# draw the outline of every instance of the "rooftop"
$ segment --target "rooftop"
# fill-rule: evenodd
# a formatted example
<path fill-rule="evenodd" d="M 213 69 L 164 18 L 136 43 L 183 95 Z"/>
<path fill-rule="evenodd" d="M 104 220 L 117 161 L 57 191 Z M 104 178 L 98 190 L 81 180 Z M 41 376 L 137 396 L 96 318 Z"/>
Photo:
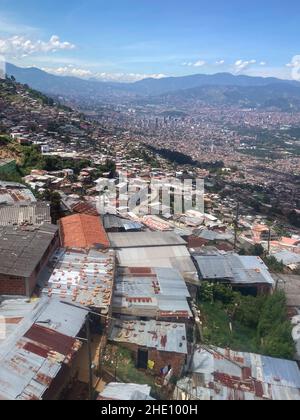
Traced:
<path fill-rule="evenodd" d="M 128 268 L 120 270 L 116 279 L 113 302 L 113 312 L 118 313 L 143 317 L 164 317 L 191 318 L 192 314 L 187 300 L 190 296 L 183 278 L 179 272 L 170 268 Z"/>
<path fill-rule="evenodd" d="M 146 400 L 154 400 L 150 396 L 151 389 L 148 385 L 144 385 L 124 383 L 109 383 L 105 388 L 99 396 L 97 400 L 115 400 L 128 401 L 133 400 L 131 401 Z"/>
<path fill-rule="evenodd" d="M 111 243 L 112 248 L 118 249 L 122 248 L 155 247 L 180 246 L 185 246 L 186 242 L 178 235 L 172 232 L 133 232 L 131 233 L 111 233 L 108 235 Z"/>
<path fill-rule="evenodd" d="M 283 252 L 279 252 L 273 255 L 275 257 L 277 261 L 282 262 L 283 262 L 284 265 L 289 266 L 296 266 L 300 265 L 300 254 L 288 251 L 281 251 Z"/>
<path fill-rule="evenodd" d="M 204 280 L 227 280 L 236 284 L 255 284 L 266 283 L 274 286 L 274 281 L 267 267 L 260 257 L 244 256 L 240 256 L 236 254 L 226 254 L 224 255 L 216 255 L 196 256 L 194 257 L 199 268 L 201 275 Z"/>
<path fill-rule="evenodd" d="M 80 331 L 85 321 L 87 311 L 76 308 L 72 308 L 44 297 L 38 303 L 32 311 L 27 314 L 12 334 L 0 344 L 0 400 L 37 400 L 42 399 L 52 382 L 62 370 L 64 365 L 70 365 L 73 358 L 81 346 L 80 342 L 75 338 Z"/>
<path fill-rule="evenodd" d="M 159 350 L 157 351 L 172 352 L 182 354 L 187 354 L 187 347 L 186 328 L 184 324 L 160 322 L 153 320 L 145 322 L 133 320 L 135 321 L 114 321 L 112 325 L 112 330 L 110 336 L 110 340 L 121 343 L 126 343 L 135 344 L 139 346 Z"/>
<path fill-rule="evenodd" d="M 38 202 L 40 203 L 36 203 L 25 205 L 10 205 L 0 206 L 0 226 L 19 225 L 40 225 L 46 223 L 51 223 L 50 204 L 42 202 Z"/>
<path fill-rule="evenodd" d="M 61 300 L 71 302 L 101 310 L 106 315 L 111 304 L 114 280 L 115 256 L 113 251 L 90 250 L 89 252 L 74 252 L 63 249 L 59 249 L 53 257 L 54 268 L 42 292 L 50 297 L 56 297 Z"/>
<path fill-rule="evenodd" d="M 0 273 L 2 274 L 20 277 L 30 277 L 33 272 L 41 260 L 54 238 L 57 231 L 57 226 L 45 224 L 39 227 L 13 227 L 9 226 L 5 227 L 0 227 Z"/>
<path fill-rule="evenodd" d="M 137 231 L 142 229 L 143 227 L 140 223 L 136 222 L 113 215 L 109 214 L 107 214 L 103 216 L 103 220 L 104 226 L 106 230 L 113 229 L 119 229 L 124 231 L 128 231 L 133 230 L 131 231 L 137 230 Z"/>
<path fill-rule="evenodd" d="M 0 204 L 17 204 L 17 203 L 21 204 L 36 202 L 36 200 L 32 192 L 28 188 L 21 184 L 17 183 L 8 182 L 0 181 Z"/>
<path fill-rule="evenodd" d="M 192 394 L 193 398 L 199 400 L 300 400 L 300 372 L 296 362 L 268 357 L 254 354 L 236 352 L 219 348 L 202 348 L 198 347 L 195 351 L 193 356 L 191 372 L 191 376 L 183 379 L 177 383 L 177 387 L 183 391 Z"/>
<path fill-rule="evenodd" d="M 68 248 L 83 248 L 87 249 L 94 248 L 107 248 L 110 246 L 109 241 L 101 221 L 99 217 L 82 214 L 74 215 L 63 218 L 59 221 L 61 239 L 63 247 Z"/>

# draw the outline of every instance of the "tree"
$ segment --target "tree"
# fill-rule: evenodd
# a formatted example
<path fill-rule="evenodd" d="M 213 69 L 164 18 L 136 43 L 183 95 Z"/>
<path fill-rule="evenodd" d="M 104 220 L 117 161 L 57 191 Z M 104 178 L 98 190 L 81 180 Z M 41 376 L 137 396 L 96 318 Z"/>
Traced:
<path fill-rule="evenodd" d="M 50 191 L 51 190 L 46 190 L 43 197 L 46 201 L 50 202 L 50 209 L 51 219 L 53 224 L 56 224 L 57 222 L 61 217 L 61 197 L 59 193 Z"/>
<path fill-rule="evenodd" d="M 291 212 L 288 217 L 289 218 L 289 222 L 293 225 L 299 228 L 300 228 L 300 216 L 299 212 L 298 214 L 295 210 Z"/>
<path fill-rule="evenodd" d="M 256 244 L 252 246 L 249 251 L 250 253 L 250 255 L 255 256 L 262 257 L 265 253 L 265 251 L 262 245 L 260 244 Z"/>

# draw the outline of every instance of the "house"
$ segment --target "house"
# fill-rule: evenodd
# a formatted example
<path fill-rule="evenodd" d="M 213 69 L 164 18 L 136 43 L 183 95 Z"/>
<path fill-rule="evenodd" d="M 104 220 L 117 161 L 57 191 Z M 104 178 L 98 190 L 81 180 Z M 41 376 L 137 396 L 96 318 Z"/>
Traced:
<path fill-rule="evenodd" d="M 0 205 L 9 204 L 28 204 L 33 203 L 37 201 L 33 194 L 28 188 L 21 184 L 17 183 L 0 181 Z"/>
<path fill-rule="evenodd" d="M 33 293 L 35 289 L 39 275 L 44 267 L 47 263 L 59 244 L 58 230 L 56 226 L 46 224 L 46 225 L 31 227 L 14 227 L 10 226 L 0 227 L 0 294 L 5 295 L 17 295 L 30 297 Z"/>
<path fill-rule="evenodd" d="M 115 215 L 110 214 L 106 214 L 104 215 L 103 216 L 103 222 L 105 230 L 109 233 L 118 232 L 133 232 L 140 231 L 143 229 L 143 225 L 141 223 L 127 219 L 122 218 Z"/>
<path fill-rule="evenodd" d="M 92 249 L 92 248 L 99 249 L 106 249 L 110 247 L 109 240 L 99 217 L 82 214 L 78 214 L 76 215 L 68 216 L 59 220 L 59 227 L 61 243 L 63 248 Z"/>
<path fill-rule="evenodd" d="M 115 256 L 114 251 L 100 250 L 74 250 L 58 249 L 50 262 L 52 269 L 49 274 L 45 273 L 43 280 L 43 288 L 42 293 L 50 298 L 77 305 L 88 308 L 102 315 L 102 317 L 97 317 L 97 323 L 99 327 L 99 334 L 106 330 L 112 313 L 112 297 L 114 284 L 115 270 Z"/>
<path fill-rule="evenodd" d="M 178 381 L 174 394 L 174 399 L 179 400 L 262 400 L 268 401 L 273 400 L 300 400 L 300 372 L 297 363 L 293 361 L 278 359 L 265 356 L 247 353 L 235 352 L 229 349 L 215 348 L 217 347 L 198 346 L 195 350 L 192 359 L 190 371 L 188 375 Z"/>
<path fill-rule="evenodd" d="M 45 202 L 38 202 L 35 203 L 24 205 L 17 204 L 13 205 L 0 205 L 0 226 L 14 226 L 35 225 L 51 224 L 50 204 Z"/>
<path fill-rule="evenodd" d="M 285 267 L 286 267 L 293 271 L 296 270 L 300 269 L 300 254 L 295 253 L 290 251 L 285 250 L 274 254 L 273 255 L 277 261 L 283 263 Z"/>
<path fill-rule="evenodd" d="M 234 238 L 233 234 L 220 231 L 211 230 L 203 228 L 205 229 L 196 230 L 188 239 L 188 244 L 189 248 L 199 248 L 203 246 L 210 246 L 214 245 L 219 249 L 225 251 L 232 251 L 233 249 Z"/>
<path fill-rule="evenodd" d="M 34 303 L 28 304 L 17 301 L 7 303 L 8 307 L 0 305 L 0 316 L 4 318 L 9 325 L 5 340 L 0 342 L 0 400 L 51 400 L 58 399 L 63 391 L 77 374 L 74 365 L 82 350 L 82 343 L 76 338 L 83 328 L 86 317 L 86 311 L 79 308 L 72 308 L 59 302 L 44 298 Z M 12 311 L 16 314 L 22 314 L 22 318 L 10 318 Z M 30 308 L 22 309 L 26 305 Z"/>
<path fill-rule="evenodd" d="M 120 268 L 116 278 L 113 302 L 113 311 L 115 315 L 122 317 L 132 317 L 136 318 L 181 321 L 188 322 L 193 316 L 188 301 L 190 295 L 184 280 L 178 271 L 171 268 Z"/>
<path fill-rule="evenodd" d="M 162 322 L 154 320 L 148 321 L 139 321 L 135 320 L 129 321 L 120 321 L 112 322 L 112 328 L 109 339 L 111 341 L 120 344 L 133 352 L 137 369 L 146 369 L 150 368 L 156 375 L 160 375 L 165 368 L 167 368 L 166 374 L 171 371 L 171 376 L 180 377 L 185 364 L 188 351 L 188 347 L 185 324 L 166 322 Z"/>
<path fill-rule="evenodd" d="M 195 256 L 195 261 L 199 269 L 199 274 L 202 280 L 212 282 L 219 282 L 229 284 L 234 288 L 244 292 L 255 294 L 270 293 L 273 288 L 275 283 L 267 267 L 260 257 L 242 256 L 235 254 L 221 254 L 217 255 L 207 255 Z"/>
<path fill-rule="evenodd" d="M 187 248 L 187 243 L 178 235 L 172 232 L 134 232 L 130 233 L 109 233 L 108 236 L 111 243 L 111 247 L 116 250 L 117 258 L 118 262 L 121 267 L 132 267 L 141 268 L 145 267 L 164 268 L 172 268 L 178 271 L 183 277 L 187 283 L 199 285 L 199 281 L 196 268 L 193 262 L 190 254 Z"/>

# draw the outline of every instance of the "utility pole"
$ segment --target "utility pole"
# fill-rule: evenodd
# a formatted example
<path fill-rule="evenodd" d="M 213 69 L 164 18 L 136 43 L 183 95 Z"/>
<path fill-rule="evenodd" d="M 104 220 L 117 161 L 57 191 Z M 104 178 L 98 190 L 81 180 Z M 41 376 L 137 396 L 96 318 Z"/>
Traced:
<path fill-rule="evenodd" d="M 234 224 L 235 237 L 234 238 L 234 249 L 236 252 L 237 248 L 238 230 L 239 224 L 240 208 L 240 204 L 238 201 L 236 213 L 236 218 Z"/>
<path fill-rule="evenodd" d="M 87 343 L 88 353 L 88 357 L 89 367 L 88 365 L 89 371 L 89 400 L 93 400 L 94 393 L 93 386 L 93 380 L 92 361 L 92 357 L 91 342 L 90 323 L 90 319 L 89 312 L 86 317 L 85 325 L 86 327 Z"/>

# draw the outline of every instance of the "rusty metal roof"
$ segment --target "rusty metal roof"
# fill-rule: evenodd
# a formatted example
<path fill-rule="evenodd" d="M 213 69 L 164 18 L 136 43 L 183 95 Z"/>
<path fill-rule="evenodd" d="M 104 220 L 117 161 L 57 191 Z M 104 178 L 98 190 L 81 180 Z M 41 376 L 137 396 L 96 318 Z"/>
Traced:
<path fill-rule="evenodd" d="M 37 400 L 41 399 L 63 367 L 71 364 L 74 356 L 81 347 L 81 343 L 75 337 L 80 331 L 85 321 L 86 311 L 64 305 L 47 298 L 42 298 L 32 312 L 26 316 L 16 329 L 0 346 L 0 400 Z M 72 324 L 73 334 L 68 336 L 60 331 L 65 329 L 67 324 Z M 61 324 L 57 323 L 59 310 L 63 313 Z"/>
<path fill-rule="evenodd" d="M 300 400 L 300 371 L 296 362 L 288 360 L 283 360 L 255 354 L 236 352 L 228 349 L 200 346 L 194 351 L 192 363 L 191 375 L 179 381 L 177 385 L 179 389 L 194 399 L 205 400 Z"/>
<path fill-rule="evenodd" d="M 62 249 L 59 249 L 55 254 L 51 262 L 52 262 L 54 269 L 50 277 L 44 286 L 43 293 L 51 297 L 79 304 L 83 306 L 90 307 L 101 311 L 107 313 L 111 304 L 114 282 L 115 260 L 115 252 L 106 250 L 75 251 Z"/>

